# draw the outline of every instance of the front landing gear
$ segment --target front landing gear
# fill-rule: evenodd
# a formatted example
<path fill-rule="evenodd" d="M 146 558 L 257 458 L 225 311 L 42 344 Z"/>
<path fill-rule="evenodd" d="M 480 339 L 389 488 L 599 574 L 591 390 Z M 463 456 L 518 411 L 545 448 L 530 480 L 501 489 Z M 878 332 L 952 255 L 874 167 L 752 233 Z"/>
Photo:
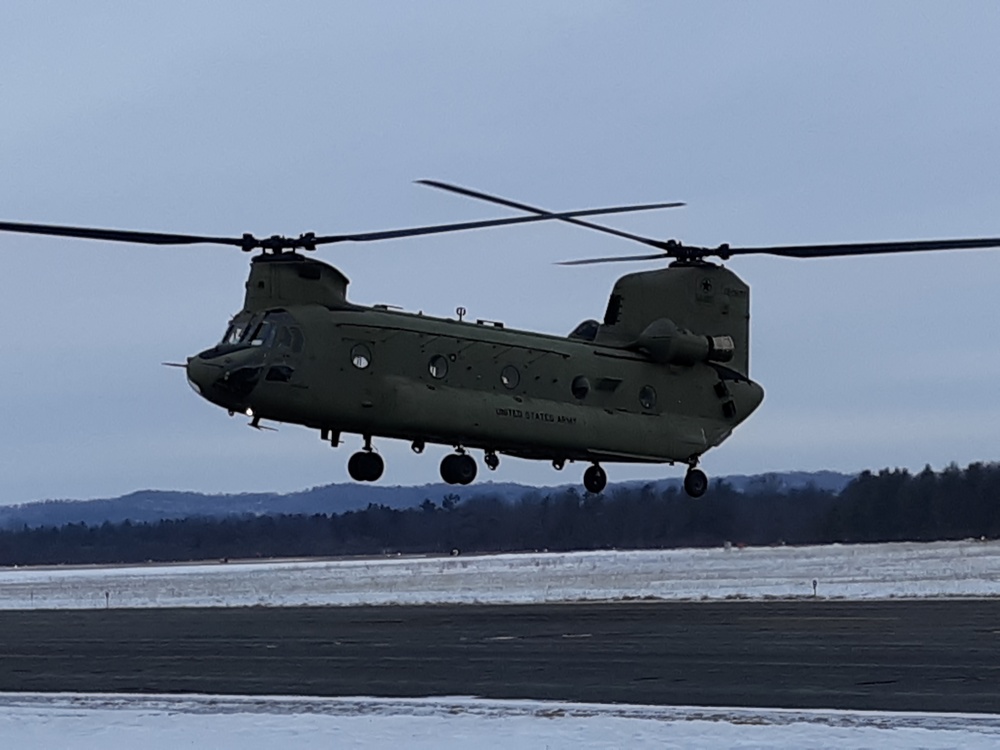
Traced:
<path fill-rule="evenodd" d="M 373 482 L 378 480 L 382 475 L 384 471 L 384 461 L 377 453 L 361 451 L 354 454 L 350 457 L 348 464 L 348 470 L 349 474 L 354 481 Z"/>
<path fill-rule="evenodd" d="M 456 453 L 445 456 L 440 465 L 440 473 L 443 480 L 449 484 L 469 485 L 475 478 L 477 473 L 477 466 L 475 460 L 466 453 Z"/>
<path fill-rule="evenodd" d="M 348 463 L 348 470 L 350 477 L 356 481 L 375 482 L 382 476 L 385 467 L 383 459 L 373 451 L 370 436 L 366 435 L 364 449 L 352 455 Z"/>
<path fill-rule="evenodd" d="M 605 488 L 607 484 L 607 477 L 606 473 L 599 465 L 595 463 L 585 471 L 583 480 L 585 489 L 592 494 L 600 494 Z"/>
<path fill-rule="evenodd" d="M 683 482 L 685 491 L 691 498 L 699 498 L 704 495 L 708 487 L 708 478 L 704 472 L 692 466 L 688 471 Z"/>

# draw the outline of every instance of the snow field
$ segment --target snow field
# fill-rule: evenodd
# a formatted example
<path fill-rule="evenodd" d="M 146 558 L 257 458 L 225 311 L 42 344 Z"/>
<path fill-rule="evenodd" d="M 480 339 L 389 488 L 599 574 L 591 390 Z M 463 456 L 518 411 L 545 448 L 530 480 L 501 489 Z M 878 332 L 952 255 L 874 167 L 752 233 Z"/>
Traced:
<path fill-rule="evenodd" d="M 520 603 L 649 599 L 670 600 L 790 598 L 813 596 L 813 580 L 820 598 L 879 599 L 902 597 L 990 597 L 1000 595 L 1000 542 L 961 541 L 953 542 L 791 547 L 502 554 L 477 556 L 249 562 L 105 567 L 0 569 L 0 609 L 138 607 L 333 606 L 457 603 Z"/>
<path fill-rule="evenodd" d="M 321 747 L 437 749 L 549 748 L 553 750 L 633 749 L 675 747 L 696 750 L 712 748 L 843 748 L 858 747 L 986 750 L 1000 745 L 1000 716 L 628 706 L 466 699 L 289 698 L 281 697 L 76 695 L 12 694 L 0 694 L 0 733 L 5 747 L 29 749 L 99 750 L 140 746 L 147 750 L 187 747 L 210 747 L 219 750 L 254 750 L 279 746 L 286 750 Z"/>

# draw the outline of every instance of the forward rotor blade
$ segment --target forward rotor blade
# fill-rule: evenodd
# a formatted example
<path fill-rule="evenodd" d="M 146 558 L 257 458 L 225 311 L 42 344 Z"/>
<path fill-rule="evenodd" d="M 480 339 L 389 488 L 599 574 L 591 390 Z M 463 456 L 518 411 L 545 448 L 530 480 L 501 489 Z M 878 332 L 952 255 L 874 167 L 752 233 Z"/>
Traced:
<path fill-rule="evenodd" d="M 976 249 L 1000 247 L 1000 238 L 959 238 L 953 239 L 855 243 L 733 248 L 721 247 L 715 253 L 725 257 L 735 255 L 766 254 L 784 257 L 803 258 L 815 258 L 945 250 Z"/>
<path fill-rule="evenodd" d="M 537 215 L 513 217 L 410 228 L 353 234 L 336 235 L 317 237 L 311 241 L 315 244 L 326 244 L 340 242 L 352 242 L 373 241 L 406 237 L 469 230 L 474 229 L 552 220 L 571 220 L 575 217 L 635 212 L 675 207 L 677 203 L 671 202 L 589 209 L 554 213 L 544 212 Z"/>
<path fill-rule="evenodd" d="M 420 184 L 480 200 L 497 204 L 539 215 L 557 218 L 552 212 L 540 208 L 462 187 L 439 181 L 422 179 L 415 181 Z M 561 217 L 562 221 L 656 247 L 660 247 L 663 243 L 657 240 L 573 218 Z M 668 204 L 662 204 L 663 208 L 681 207 L 687 205 L 682 202 L 675 202 Z"/>
<path fill-rule="evenodd" d="M 238 237 L 221 237 L 39 224 L 10 222 L 0 222 L 0 231 L 144 244 L 162 245 L 217 244 L 235 246 L 247 251 L 257 248 L 273 250 L 296 249 L 314 249 L 316 245 L 344 242 L 363 242 L 451 232 L 499 226 L 565 219 L 574 217 L 634 212 L 673 207 L 675 203 L 654 203 L 579 210 L 530 216 L 514 217 L 360 233 L 317 237 L 310 233 L 294 238 L 276 236 L 259 239 L 249 234 Z"/>
<path fill-rule="evenodd" d="M 243 238 L 218 237 L 122 230 L 10 222 L 0 222 L 0 231 L 42 235 L 60 236 L 110 241 L 160 245 L 173 245 L 207 243 L 241 246 L 245 243 Z"/>

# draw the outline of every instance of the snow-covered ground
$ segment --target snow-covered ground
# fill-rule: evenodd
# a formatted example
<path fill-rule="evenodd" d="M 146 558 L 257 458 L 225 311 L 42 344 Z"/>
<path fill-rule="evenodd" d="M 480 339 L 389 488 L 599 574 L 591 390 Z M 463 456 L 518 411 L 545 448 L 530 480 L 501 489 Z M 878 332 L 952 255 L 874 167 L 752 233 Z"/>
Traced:
<path fill-rule="evenodd" d="M 589 600 L 813 597 L 813 580 L 819 597 L 852 599 L 908 597 L 1000 597 L 1000 542 L 961 541 L 922 544 L 908 543 L 874 545 L 591 552 L 564 554 L 543 553 L 447 557 L 429 557 L 106 567 L 0 569 L 0 609 L 189 606 L 257 606 L 551 602 Z"/>
<path fill-rule="evenodd" d="M 280 747 L 286 750 L 323 747 L 424 749 L 549 748 L 553 750 L 676 748 L 879 748 L 993 750 L 1000 745 L 1000 716 L 626 706 L 462 699 L 290 698 L 272 697 L 74 695 L 0 694 L 0 737 L 5 748 L 79 750 L 137 747 L 154 750 L 188 747 L 241 750 Z"/>
<path fill-rule="evenodd" d="M 104 567 L 0 569 L 0 609 L 98 607 L 410 604 L 458 602 L 522 603 L 584 600 L 765 598 L 814 596 L 833 598 L 954 597 L 1000 597 L 1000 541 L 912 544 L 536 554 Z M 941 715 L 902 713 L 619 706 L 467 699 L 420 699 L 0 694 L 0 747 L 85 750 L 141 746 L 146 750 L 186 747 L 250 750 L 280 746 L 285 750 L 326 746 L 360 748 L 552 748 L 838 748 L 1000 748 L 1000 715 Z"/>

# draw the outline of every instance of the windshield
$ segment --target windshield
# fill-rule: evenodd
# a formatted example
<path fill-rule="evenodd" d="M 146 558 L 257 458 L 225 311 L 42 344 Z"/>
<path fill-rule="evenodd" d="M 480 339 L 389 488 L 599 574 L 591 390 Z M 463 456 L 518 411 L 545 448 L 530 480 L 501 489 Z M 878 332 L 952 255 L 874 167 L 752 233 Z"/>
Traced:
<path fill-rule="evenodd" d="M 287 313 L 281 310 L 269 313 L 252 315 L 239 315 L 231 321 L 220 343 L 221 346 L 241 346 L 286 348 L 299 353 L 303 346 L 303 335 L 295 320 Z"/>
<path fill-rule="evenodd" d="M 251 329 L 251 323 L 255 324 L 258 320 L 260 316 L 238 315 L 232 319 L 219 345 L 237 345 L 248 335 Z"/>
<path fill-rule="evenodd" d="M 248 326 L 248 331 L 251 331 L 244 341 L 244 343 L 248 343 L 252 346 L 267 346 L 271 344 L 274 332 L 274 325 L 265 318 L 255 326 Z"/>

